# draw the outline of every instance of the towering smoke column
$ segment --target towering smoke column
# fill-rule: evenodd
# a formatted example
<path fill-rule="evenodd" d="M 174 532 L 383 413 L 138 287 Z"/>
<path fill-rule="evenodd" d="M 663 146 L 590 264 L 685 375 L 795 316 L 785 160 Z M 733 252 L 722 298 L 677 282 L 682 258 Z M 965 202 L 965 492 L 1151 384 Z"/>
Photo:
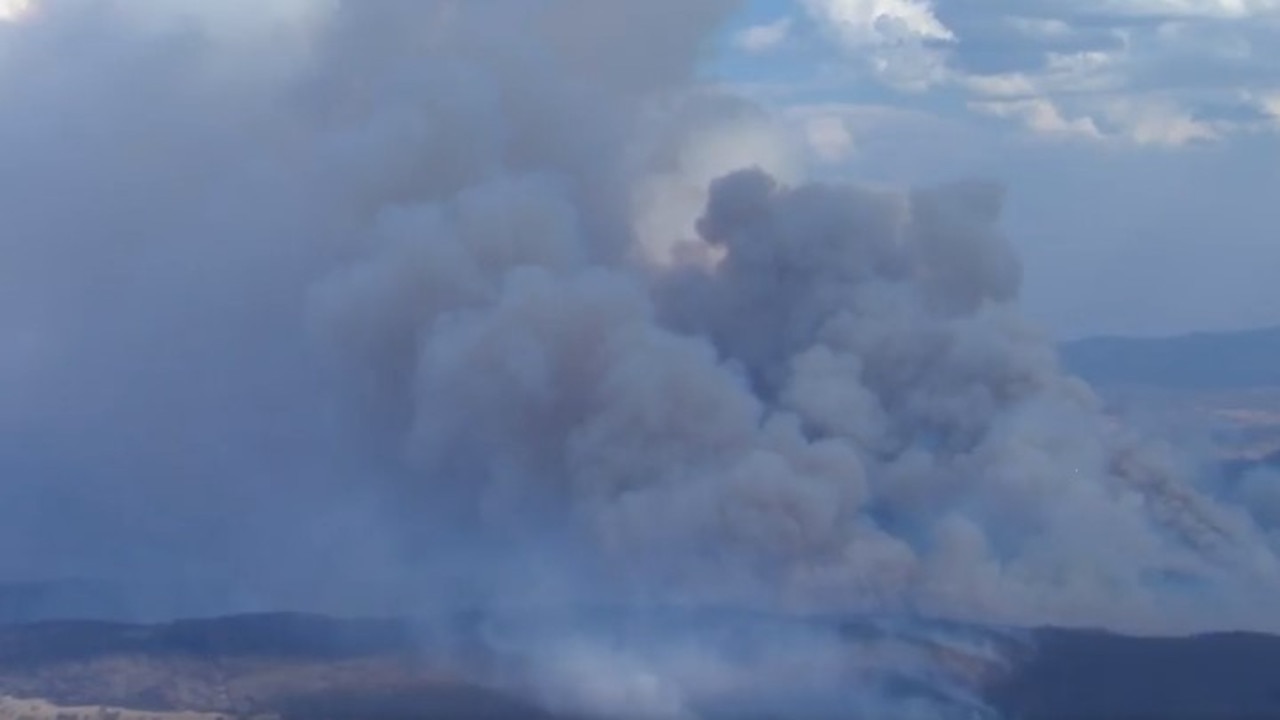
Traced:
<path fill-rule="evenodd" d="M 801 182 L 765 115 L 734 100 L 700 95 L 689 83 L 703 40 L 730 8 L 717 0 L 369 0 L 206 4 L 134 0 L 45 0 L 0 29 L 0 293 L 5 342 L 0 395 L 0 569 L 6 573 L 111 575 L 138 588 L 139 611 L 160 614 L 283 607 L 420 613 L 433 608 L 730 607 L 773 612 L 907 614 L 1015 625 L 1073 624 L 1143 631 L 1262 625 L 1278 583 L 1276 551 L 1245 510 L 1197 493 L 1176 455 L 1108 424 L 1087 388 L 1059 372 L 1051 344 L 1018 316 L 1019 262 L 998 229 L 1000 189 L 974 182 L 904 193 Z M 516 627 L 493 642 L 538 663 L 518 679 L 566 708 L 684 717 L 701 697 L 792 672 L 837 683 L 851 658 L 830 637 L 781 631 L 757 642 L 773 651 L 747 662 L 718 645 L 652 635 L 608 648 L 584 629 L 548 638 Z M 893 648 L 859 662 L 905 662 Z M 878 697 L 873 686 L 857 686 L 859 703 Z"/>

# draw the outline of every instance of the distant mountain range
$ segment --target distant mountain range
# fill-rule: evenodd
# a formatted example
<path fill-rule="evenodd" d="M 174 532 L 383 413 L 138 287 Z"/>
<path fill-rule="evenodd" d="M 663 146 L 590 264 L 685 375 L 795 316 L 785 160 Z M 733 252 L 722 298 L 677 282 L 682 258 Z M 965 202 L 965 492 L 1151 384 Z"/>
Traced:
<path fill-rule="evenodd" d="M 1280 386 L 1280 326 L 1239 332 L 1198 333 L 1162 338 L 1100 337 L 1065 343 L 1060 348 L 1062 360 L 1068 370 L 1098 387 L 1131 386 L 1149 386 L 1180 390 L 1221 390 Z"/>

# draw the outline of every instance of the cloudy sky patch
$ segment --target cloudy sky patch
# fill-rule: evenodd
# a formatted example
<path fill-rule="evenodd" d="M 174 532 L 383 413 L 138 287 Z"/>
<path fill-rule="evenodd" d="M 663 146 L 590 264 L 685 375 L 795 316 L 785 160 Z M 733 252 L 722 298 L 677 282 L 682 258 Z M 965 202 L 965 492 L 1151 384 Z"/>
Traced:
<path fill-rule="evenodd" d="M 1261 267 L 1280 267 L 1280 218 L 1275 213 L 1280 189 L 1280 0 L 946 0 L 750 0 L 716 66 L 717 79 L 776 109 L 810 148 L 810 159 L 831 175 L 887 183 L 930 183 L 958 176 L 993 177 L 1009 185 L 1008 225 L 1027 266 L 1026 298 L 1031 311 L 1063 337 L 1105 332 L 1152 334 L 1280 323 L 1280 292 Z"/>
<path fill-rule="evenodd" d="M 785 53 L 787 45 L 804 45 L 812 61 L 792 65 L 795 88 L 825 83 L 863 94 L 935 92 L 954 109 L 1003 118 L 1025 131 L 1052 136 L 1070 135 L 1140 144 L 1183 145 L 1271 127 L 1278 81 L 1272 68 L 1280 67 L 1280 0 L 1106 0 L 1087 5 L 1063 0 L 1027 0 L 1016 5 L 986 0 L 756 0 L 752 20 L 736 30 L 738 45 L 751 51 Z"/>

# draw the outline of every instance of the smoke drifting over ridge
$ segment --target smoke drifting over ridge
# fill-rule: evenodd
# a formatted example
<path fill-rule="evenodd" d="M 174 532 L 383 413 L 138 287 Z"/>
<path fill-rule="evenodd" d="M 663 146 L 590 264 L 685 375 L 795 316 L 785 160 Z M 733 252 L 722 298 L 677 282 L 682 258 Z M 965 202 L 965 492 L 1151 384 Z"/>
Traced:
<path fill-rule="evenodd" d="M 1280 586 L 1275 549 L 1245 511 L 1198 492 L 1176 454 L 1109 425 L 1086 387 L 1060 373 L 1051 344 L 1018 316 L 1019 261 L 999 231 L 1000 189 L 969 182 L 904 193 L 803 181 L 765 116 L 732 99 L 701 95 L 690 83 L 703 40 L 732 7 L 716 0 L 404 1 L 175 3 L 163 0 L 45 0 L 0 29 L 0 318 L 6 339 L 0 366 L 0 571 L 9 576 L 90 575 L 130 581 L 143 613 L 172 614 L 288 607 L 355 612 L 409 612 L 448 606 L 728 605 L 773 611 L 907 613 L 996 623 L 1096 625 L 1139 631 L 1274 626 L 1267 601 Z M 582 687 L 566 706 L 651 708 L 657 717 L 686 713 L 684 695 L 725 668 L 676 668 L 662 648 L 642 660 L 681 674 L 666 685 Z M 577 686 L 595 652 L 556 648 L 545 687 Z"/>

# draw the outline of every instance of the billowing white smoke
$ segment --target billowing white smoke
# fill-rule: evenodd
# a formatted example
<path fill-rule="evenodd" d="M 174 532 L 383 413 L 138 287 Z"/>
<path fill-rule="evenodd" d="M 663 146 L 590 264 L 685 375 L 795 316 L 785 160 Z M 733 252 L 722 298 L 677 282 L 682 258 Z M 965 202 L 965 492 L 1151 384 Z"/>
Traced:
<path fill-rule="evenodd" d="M 729 8 L 718 0 L 368 0 L 171 5 L 155 0 L 45 0 L 0 31 L 0 288 L 6 341 L 0 409 L 4 572 L 114 573 L 162 587 L 160 612 L 294 605 L 403 611 L 416 603 L 560 607 L 597 601 L 637 606 L 728 605 L 786 612 L 902 612 L 1011 624 L 1086 624 L 1138 630 L 1267 625 L 1268 600 L 1279 587 L 1276 554 L 1246 513 L 1194 492 L 1175 455 L 1107 424 L 1088 390 L 1060 373 L 1050 343 L 1017 316 L 1019 263 L 998 230 L 1000 190 L 977 182 L 906 193 L 803 183 L 764 119 L 729 99 L 700 96 L 689 83 L 703 38 Z M 727 684 L 725 658 L 672 662 L 673 645 L 606 653 L 577 641 L 548 649 L 544 688 L 564 705 L 681 714 L 700 689 Z M 607 658 L 621 659 L 606 675 L 623 686 L 583 682 Z M 195 610 L 179 589 L 217 599 Z"/>

